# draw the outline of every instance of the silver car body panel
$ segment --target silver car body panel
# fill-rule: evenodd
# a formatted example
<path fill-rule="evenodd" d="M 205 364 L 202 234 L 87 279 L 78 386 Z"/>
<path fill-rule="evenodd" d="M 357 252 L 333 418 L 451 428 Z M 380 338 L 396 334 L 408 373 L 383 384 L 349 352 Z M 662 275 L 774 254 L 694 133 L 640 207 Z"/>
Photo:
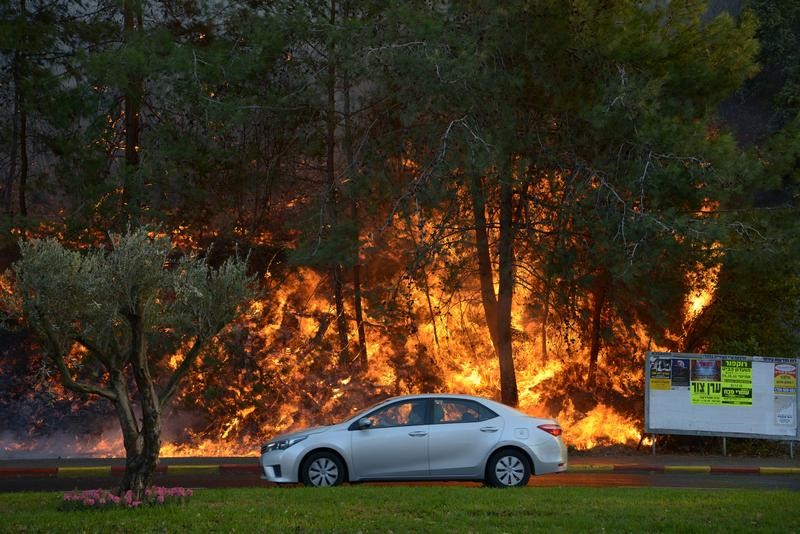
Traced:
<path fill-rule="evenodd" d="M 441 424 L 431 425 L 431 432 L 429 440 L 429 462 L 430 476 L 436 478 L 459 478 L 482 479 L 487 458 L 487 451 L 495 450 L 495 446 L 501 437 L 505 421 L 500 417 L 496 417 L 489 420 L 477 422 Z"/>
<path fill-rule="evenodd" d="M 556 424 L 555 420 L 530 417 L 500 403 L 474 396 L 443 394 L 427 394 L 391 398 L 339 424 L 300 431 L 275 437 L 270 443 L 303 436 L 307 438 L 282 450 L 271 450 L 262 454 L 260 460 L 264 479 L 278 483 L 299 483 L 302 462 L 308 455 L 321 450 L 335 451 L 344 460 L 349 481 L 380 480 L 483 480 L 487 464 L 492 453 L 504 447 L 513 447 L 524 451 L 531 461 L 533 474 L 538 475 L 565 471 L 567 467 L 567 448 L 560 436 L 554 436 L 538 428 L 541 424 Z M 482 421 L 412 425 L 378 428 L 354 429 L 359 419 L 391 404 L 416 399 L 450 399 L 476 401 L 498 415 Z"/>
<path fill-rule="evenodd" d="M 428 447 L 429 425 L 413 425 L 387 428 L 379 428 L 349 431 L 351 443 L 350 480 L 373 479 L 414 479 L 428 477 Z"/>

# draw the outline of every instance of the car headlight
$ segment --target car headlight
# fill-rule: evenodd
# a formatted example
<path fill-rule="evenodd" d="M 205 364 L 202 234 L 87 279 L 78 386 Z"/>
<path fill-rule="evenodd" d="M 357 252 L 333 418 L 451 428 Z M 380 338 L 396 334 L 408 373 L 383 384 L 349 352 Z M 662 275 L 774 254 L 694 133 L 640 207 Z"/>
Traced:
<path fill-rule="evenodd" d="M 305 440 L 308 436 L 300 436 L 291 438 L 280 440 L 273 441 L 261 446 L 261 454 L 275 450 L 284 450 L 293 445 L 301 441 Z"/>

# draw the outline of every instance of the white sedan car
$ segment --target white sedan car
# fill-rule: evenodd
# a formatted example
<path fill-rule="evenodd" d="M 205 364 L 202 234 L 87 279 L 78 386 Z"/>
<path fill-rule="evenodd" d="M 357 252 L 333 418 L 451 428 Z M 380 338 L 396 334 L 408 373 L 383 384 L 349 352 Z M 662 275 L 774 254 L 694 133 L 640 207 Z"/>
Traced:
<path fill-rule="evenodd" d="M 567 469 L 567 450 L 561 436 L 562 430 L 555 420 L 530 417 L 500 403 L 474 396 L 441 394 L 396 397 L 384 401 L 339 424 L 309 429 L 277 437 L 261 447 L 262 478 L 277 483 L 303 483 L 309 486 L 335 486 L 347 481 L 390 480 L 483 480 L 489 485 L 502 487 L 525 486 L 532 475 L 562 472 Z"/>

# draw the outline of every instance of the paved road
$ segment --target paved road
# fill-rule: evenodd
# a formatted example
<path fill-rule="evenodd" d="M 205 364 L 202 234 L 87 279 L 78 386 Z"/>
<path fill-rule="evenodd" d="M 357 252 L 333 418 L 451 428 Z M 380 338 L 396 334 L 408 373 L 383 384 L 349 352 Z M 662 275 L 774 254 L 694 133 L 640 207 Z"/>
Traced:
<path fill-rule="evenodd" d="M 577 457 L 571 460 L 571 466 L 579 470 L 559 474 L 533 477 L 529 485 L 533 487 L 563 486 L 584 487 L 643 487 L 787 489 L 800 492 L 800 474 L 770 474 L 746 472 L 695 472 L 659 470 L 666 466 L 692 467 L 709 466 L 714 469 L 753 470 L 752 466 L 797 469 L 798 459 L 766 460 L 757 458 L 728 458 L 693 456 L 671 457 L 642 457 L 603 458 Z M 0 479 L 0 492 L 65 490 L 113 487 L 120 477 L 121 460 L 97 459 L 51 460 L 0 460 L 0 467 L 5 473 Z M 259 476 L 254 458 L 192 458 L 188 459 L 165 459 L 166 471 L 155 474 L 155 483 L 163 486 L 208 487 L 270 487 Z M 69 468 L 115 466 L 114 470 L 95 476 L 85 471 L 76 471 L 77 477 L 69 473 Z M 204 472 L 202 466 L 216 465 L 217 469 Z M 180 472 L 182 466 L 193 466 L 191 472 Z M 20 469 L 20 476 L 9 474 L 11 469 Z M 29 475 L 35 469 L 43 470 L 41 474 L 34 476 Z M 59 474 L 54 473 L 53 467 L 61 468 Z M 464 485 L 481 485 L 476 483 L 468 483 Z"/>
<path fill-rule="evenodd" d="M 529 487 L 666 487 L 689 488 L 743 488 L 768 490 L 773 489 L 786 489 L 800 492 L 800 477 L 783 475 L 700 474 L 646 473 L 563 473 L 532 478 Z M 39 491 L 67 491 L 77 489 L 112 488 L 118 479 L 106 477 L 81 477 L 69 478 L 21 477 L 0 479 L 0 492 Z M 197 488 L 248 487 L 269 487 L 269 485 L 255 476 L 229 475 L 218 475 L 212 476 L 194 475 L 174 476 L 161 475 L 155 477 L 155 484 L 166 486 L 179 486 Z M 370 485 L 409 485 L 402 483 L 382 484 L 370 483 Z M 479 483 L 465 483 L 461 485 L 479 486 Z M 439 485 L 443 483 L 425 483 L 422 485 Z"/>
<path fill-rule="evenodd" d="M 782 489 L 800 491 L 800 476 L 784 475 L 721 474 L 711 473 L 615 473 L 566 473 L 554 476 L 549 475 L 533 478 L 528 486 L 564 486 L 587 487 L 655 487 L 697 488 L 733 488 L 766 489 Z"/>

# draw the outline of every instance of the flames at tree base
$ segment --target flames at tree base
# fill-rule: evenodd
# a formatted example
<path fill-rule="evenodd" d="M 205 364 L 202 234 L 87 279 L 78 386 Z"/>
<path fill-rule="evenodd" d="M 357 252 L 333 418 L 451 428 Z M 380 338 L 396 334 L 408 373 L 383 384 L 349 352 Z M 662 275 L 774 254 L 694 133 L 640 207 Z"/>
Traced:
<path fill-rule="evenodd" d="M 470 300 L 446 301 L 444 292 L 424 294 L 417 283 L 405 288 L 411 308 L 396 316 L 389 310 L 364 310 L 376 319 L 367 328 L 368 368 L 364 371 L 338 359 L 326 282 L 317 272 L 299 270 L 277 287 L 268 299 L 254 301 L 244 315 L 218 338 L 200 367 L 191 372 L 164 418 L 161 457 L 224 456 L 256 456 L 262 443 L 276 435 L 297 429 L 340 421 L 382 399 L 401 394 L 446 392 L 471 394 L 497 399 L 499 390 L 499 363 L 489 340 L 480 307 Z M 554 327 L 542 344 L 542 328 L 524 305 L 514 308 L 512 321 L 519 409 L 531 416 L 556 418 L 563 427 L 566 445 L 577 451 L 613 445 L 633 447 L 651 443 L 642 435 L 644 351 L 670 349 L 655 346 L 643 327 L 616 324 L 617 342 L 600 350 L 591 387 L 587 386 L 588 348 Z M 113 412 L 107 402 L 63 390 L 52 373 L 43 377 L 41 349 L 27 333 L 6 333 L 0 363 L 0 458 L 67 457 L 124 457 L 124 450 Z M 174 368 L 182 359 L 178 353 L 165 362 Z M 687 311 L 697 314 L 696 299 L 687 302 Z"/>

